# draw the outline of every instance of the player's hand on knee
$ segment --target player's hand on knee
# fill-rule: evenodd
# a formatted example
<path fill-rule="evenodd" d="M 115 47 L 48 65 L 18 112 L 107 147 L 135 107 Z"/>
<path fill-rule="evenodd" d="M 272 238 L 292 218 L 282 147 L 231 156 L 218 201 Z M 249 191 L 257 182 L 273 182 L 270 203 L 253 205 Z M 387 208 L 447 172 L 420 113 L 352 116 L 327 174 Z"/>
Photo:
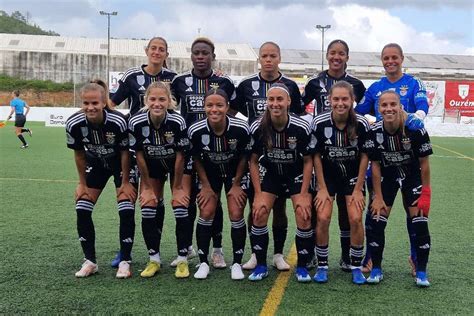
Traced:
<path fill-rule="evenodd" d="M 328 191 L 326 190 L 328 189 L 319 189 L 314 200 L 316 209 L 318 211 L 323 209 L 326 203 L 330 203 L 332 201 Z"/>
<path fill-rule="evenodd" d="M 232 199 L 237 205 L 237 206 L 241 208 L 245 207 L 247 196 L 240 186 L 241 185 L 233 185 L 229 191 L 227 195 L 228 200 L 229 199 Z"/>
<path fill-rule="evenodd" d="M 299 214 L 305 221 L 311 218 L 311 214 L 312 207 L 311 202 L 312 202 L 311 195 L 310 193 L 301 193 L 296 196 L 296 199 L 295 212 L 299 213 Z"/>
<path fill-rule="evenodd" d="M 217 196 L 211 187 L 203 186 L 201 190 L 197 196 L 197 201 L 200 208 L 204 208 L 212 199 L 217 200 Z"/>
<path fill-rule="evenodd" d="M 375 196 L 371 204 L 371 211 L 373 216 L 375 216 L 376 221 L 378 221 L 382 212 L 386 213 L 388 209 L 384 201 L 381 197 Z"/>
<path fill-rule="evenodd" d="M 75 191 L 75 200 L 84 199 L 91 200 L 90 194 L 89 194 L 87 186 L 82 184 L 78 184 Z"/>
<path fill-rule="evenodd" d="M 358 190 L 354 189 L 349 201 L 349 205 L 354 204 L 356 208 L 359 212 L 363 212 L 363 211 L 365 207 L 365 197 L 363 194 L 362 190 Z"/>
<path fill-rule="evenodd" d="M 157 198 L 155 194 L 151 188 L 143 188 L 141 191 L 139 199 L 140 205 L 141 207 L 148 206 L 156 206 L 157 204 Z"/>
<path fill-rule="evenodd" d="M 181 188 L 175 188 L 177 189 L 173 189 L 172 196 L 172 203 L 173 207 L 182 206 L 188 207 L 189 205 L 190 198 L 188 194 L 186 194 L 184 190 Z"/>
<path fill-rule="evenodd" d="M 134 186 L 131 183 L 127 182 L 122 184 L 119 188 L 117 193 L 117 197 L 119 200 L 126 199 L 130 201 L 131 202 L 135 202 L 137 198 L 137 191 Z"/>

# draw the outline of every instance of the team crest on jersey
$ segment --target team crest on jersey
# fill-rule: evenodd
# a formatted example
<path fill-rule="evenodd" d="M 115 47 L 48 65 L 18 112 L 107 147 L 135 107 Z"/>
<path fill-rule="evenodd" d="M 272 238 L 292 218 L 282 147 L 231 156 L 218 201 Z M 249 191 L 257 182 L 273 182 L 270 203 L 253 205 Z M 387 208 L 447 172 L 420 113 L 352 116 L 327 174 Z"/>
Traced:
<path fill-rule="evenodd" d="M 145 76 L 143 75 L 137 75 L 136 78 L 137 84 L 141 86 L 143 86 L 145 83 Z"/>
<path fill-rule="evenodd" d="M 411 140 L 408 138 L 402 138 L 401 143 L 402 141 L 402 145 L 405 150 L 410 150 L 411 148 Z"/>
<path fill-rule="evenodd" d="M 174 133 L 171 131 L 167 132 L 165 132 L 164 136 L 167 143 L 170 144 L 174 143 Z"/>
<path fill-rule="evenodd" d="M 376 133 L 376 141 L 380 144 L 382 144 L 384 139 L 383 134 L 384 133 Z"/>
<path fill-rule="evenodd" d="M 228 142 L 229 147 L 231 150 L 235 150 L 237 146 L 237 139 L 229 139 Z"/>
<path fill-rule="evenodd" d="M 107 132 L 105 133 L 106 141 L 110 144 L 114 144 L 115 140 L 115 134 L 111 132 Z"/>
<path fill-rule="evenodd" d="M 288 137 L 287 141 L 288 145 L 289 148 L 293 150 L 294 149 L 295 149 L 297 145 L 297 141 L 296 137 Z"/>
<path fill-rule="evenodd" d="M 143 126 L 142 129 L 142 134 L 145 138 L 149 136 L 150 134 L 150 130 L 149 126 Z"/>
<path fill-rule="evenodd" d="M 258 91 L 260 87 L 260 82 L 258 81 L 253 81 L 251 82 L 252 88 L 255 92 L 254 92 L 253 96 L 257 96 L 259 95 Z"/>
<path fill-rule="evenodd" d="M 217 90 L 219 88 L 219 84 L 217 83 L 210 83 L 211 90 L 212 89 Z"/>
<path fill-rule="evenodd" d="M 325 127 L 324 130 L 324 134 L 327 139 L 330 139 L 333 133 L 333 128 L 331 127 Z"/>
<path fill-rule="evenodd" d="M 134 134 L 129 133 L 129 142 L 130 146 L 134 146 L 136 142 L 136 140 L 134 136 L 132 135 Z"/>
<path fill-rule="evenodd" d="M 83 137 L 87 137 L 88 135 L 88 127 L 81 127 L 81 132 Z"/>
<path fill-rule="evenodd" d="M 210 142 L 210 135 L 208 134 L 203 134 L 201 137 L 201 141 L 204 146 L 208 146 Z"/>
<path fill-rule="evenodd" d="M 403 85 L 401 86 L 400 87 L 400 96 L 406 96 L 408 92 L 408 87 L 407 85 Z"/>
<path fill-rule="evenodd" d="M 317 139 L 315 135 L 313 134 L 312 133 L 311 138 L 309 145 L 310 148 L 315 148 L 317 143 Z"/>
<path fill-rule="evenodd" d="M 350 145 L 352 146 L 356 146 L 358 141 L 358 139 L 356 138 L 350 140 Z"/>

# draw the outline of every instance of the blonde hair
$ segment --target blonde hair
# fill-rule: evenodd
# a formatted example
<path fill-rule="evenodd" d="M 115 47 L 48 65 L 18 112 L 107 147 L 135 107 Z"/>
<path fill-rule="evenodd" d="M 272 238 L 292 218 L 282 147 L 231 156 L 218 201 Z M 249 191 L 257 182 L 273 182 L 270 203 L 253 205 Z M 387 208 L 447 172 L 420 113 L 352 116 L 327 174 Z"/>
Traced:
<path fill-rule="evenodd" d="M 109 97 L 109 90 L 107 84 L 101 79 L 94 79 L 89 82 L 91 83 L 95 83 L 99 85 L 103 88 L 105 92 L 106 106 L 109 109 L 113 109 L 114 107 Z"/>
<path fill-rule="evenodd" d="M 176 99 L 172 96 L 169 84 L 159 81 L 157 81 L 150 84 L 147 89 L 144 96 L 144 101 L 145 105 L 142 109 L 143 112 L 148 110 L 150 108 L 147 104 L 147 100 L 152 89 L 161 89 L 165 91 L 168 98 L 169 99 L 168 110 L 174 110 L 177 108 L 177 104 Z"/>
<path fill-rule="evenodd" d="M 378 105 L 379 107 L 379 112 L 380 110 L 381 100 L 384 95 L 386 95 L 390 94 L 395 96 L 397 100 L 397 102 L 400 108 L 399 115 L 399 130 L 401 130 L 404 137 L 406 136 L 405 129 L 405 123 L 407 119 L 408 115 L 406 111 L 404 110 L 402 105 L 400 101 L 400 97 L 399 94 L 394 91 L 390 90 L 384 90 L 379 97 Z"/>
<path fill-rule="evenodd" d="M 80 89 L 80 93 L 81 99 L 85 93 L 88 92 L 95 91 L 99 91 L 101 95 L 101 98 L 103 102 L 108 109 L 110 109 L 110 107 L 108 103 L 108 96 L 106 90 L 102 85 L 96 82 L 100 80 L 95 80 L 95 81 L 87 83 Z M 104 84 L 106 87 L 105 83 Z"/>

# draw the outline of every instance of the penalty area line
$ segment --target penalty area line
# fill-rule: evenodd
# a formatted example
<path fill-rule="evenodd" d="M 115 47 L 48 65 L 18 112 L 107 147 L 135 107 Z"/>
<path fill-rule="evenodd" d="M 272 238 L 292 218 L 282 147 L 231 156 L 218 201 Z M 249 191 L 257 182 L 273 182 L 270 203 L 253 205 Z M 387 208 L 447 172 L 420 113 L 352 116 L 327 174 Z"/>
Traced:
<path fill-rule="evenodd" d="M 474 161 L 474 158 L 468 156 L 463 154 L 450 149 L 444 147 L 439 145 L 433 144 L 432 145 L 432 146 L 438 148 L 455 154 L 459 156 L 460 157 Z"/>
<path fill-rule="evenodd" d="M 284 272 L 280 272 L 273 286 L 267 296 L 259 316 L 264 316 L 275 315 L 281 302 L 290 278 L 293 274 L 294 269 L 295 265 L 296 267 L 297 259 L 296 247 L 294 243 L 291 248 L 287 259 L 288 263 L 291 267 L 289 271 Z"/>

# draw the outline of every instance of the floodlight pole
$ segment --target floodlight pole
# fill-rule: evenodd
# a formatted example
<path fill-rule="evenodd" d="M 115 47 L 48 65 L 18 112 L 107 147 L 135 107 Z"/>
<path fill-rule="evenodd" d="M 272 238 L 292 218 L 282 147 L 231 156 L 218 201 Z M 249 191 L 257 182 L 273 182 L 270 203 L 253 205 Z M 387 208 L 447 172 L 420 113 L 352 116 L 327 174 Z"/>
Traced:
<path fill-rule="evenodd" d="M 110 20 L 111 16 L 116 16 L 118 13 L 115 11 L 111 12 L 99 11 L 100 15 L 106 15 L 107 17 L 108 22 L 107 26 L 108 32 L 107 37 L 108 41 L 107 48 L 107 86 L 109 86 L 110 82 L 110 37 Z"/>
<path fill-rule="evenodd" d="M 321 55 L 321 71 L 324 71 L 324 34 L 327 29 L 331 28 L 331 24 L 330 26 L 329 24 L 324 26 L 320 25 L 316 25 L 316 28 L 322 32 L 322 39 L 321 44 L 322 42 Z"/>

